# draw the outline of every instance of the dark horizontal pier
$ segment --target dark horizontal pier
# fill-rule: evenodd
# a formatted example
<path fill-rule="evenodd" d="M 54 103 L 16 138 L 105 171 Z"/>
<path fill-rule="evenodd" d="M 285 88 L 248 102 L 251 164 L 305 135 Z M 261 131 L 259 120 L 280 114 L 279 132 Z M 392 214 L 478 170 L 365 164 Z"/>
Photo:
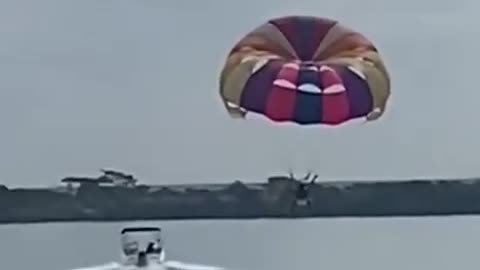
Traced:
<path fill-rule="evenodd" d="M 131 187 L 111 186 L 100 182 L 84 181 L 77 187 L 68 186 L 49 189 L 11 189 L 0 185 L 0 223 L 27 223 L 50 222 L 156 220 L 201 219 L 236 219 L 281 218 L 344 217 L 376 217 L 460 215 L 471 215 L 480 214 L 480 178 L 462 179 L 428 180 L 336 182 L 324 182 L 313 185 L 310 192 L 312 203 L 311 207 L 296 207 L 294 197 L 297 183 L 286 177 L 272 177 L 265 183 L 246 184 L 239 181 L 222 185 L 217 184 L 156 186 L 136 185 Z"/>

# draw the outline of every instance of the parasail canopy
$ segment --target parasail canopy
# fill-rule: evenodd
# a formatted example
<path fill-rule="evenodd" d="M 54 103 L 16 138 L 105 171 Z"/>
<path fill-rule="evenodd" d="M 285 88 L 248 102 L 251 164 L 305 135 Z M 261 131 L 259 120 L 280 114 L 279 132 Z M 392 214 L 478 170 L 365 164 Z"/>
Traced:
<path fill-rule="evenodd" d="M 245 118 L 247 113 L 251 112 L 261 114 L 276 122 L 292 122 L 302 125 L 324 124 L 329 125 L 337 125 L 356 118 L 364 118 L 369 121 L 379 119 L 384 112 L 390 95 L 390 78 L 387 70 L 376 47 L 363 35 L 331 19 L 305 16 L 291 16 L 272 19 L 252 31 L 237 42 L 228 55 L 220 77 L 219 93 L 230 116 L 237 118 Z"/>

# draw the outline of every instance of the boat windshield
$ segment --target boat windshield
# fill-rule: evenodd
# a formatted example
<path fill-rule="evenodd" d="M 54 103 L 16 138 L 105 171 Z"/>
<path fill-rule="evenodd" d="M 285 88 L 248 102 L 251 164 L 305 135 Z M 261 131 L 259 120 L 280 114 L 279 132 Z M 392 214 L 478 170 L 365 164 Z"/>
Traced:
<path fill-rule="evenodd" d="M 135 227 L 122 230 L 122 246 L 124 254 L 128 256 L 134 254 L 136 254 L 140 251 L 144 251 L 148 253 L 160 253 L 163 247 L 163 243 L 161 235 L 161 231 L 159 228 L 141 227 Z"/>

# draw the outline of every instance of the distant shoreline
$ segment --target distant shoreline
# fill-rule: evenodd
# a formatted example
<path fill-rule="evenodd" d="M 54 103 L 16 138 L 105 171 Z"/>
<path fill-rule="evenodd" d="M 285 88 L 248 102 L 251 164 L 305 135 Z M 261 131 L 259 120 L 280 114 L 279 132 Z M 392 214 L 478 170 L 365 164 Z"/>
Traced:
<path fill-rule="evenodd" d="M 149 222 L 156 221 L 160 222 L 164 221 L 168 222 L 183 221 L 189 220 L 190 221 L 210 221 L 214 220 L 221 221 L 253 221 L 251 222 L 262 220 L 295 220 L 332 219 L 338 219 L 359 218 L 366 219 L 387 218 L 396 219 L 426 217 L 469 217 L 478 216 L 480 213 L 454 213 L 450 214 L 426 214 L 386 215 L 369 215 L 347 216 L 322 216 L 300 217 L 239 217 L 195 217 L 193 218 L 189 217 L 167 218 L 137 219 L 133 220 L 131 219 L 89 220 L 83 219 L 51 220 L 53 219 L 43 220 L 0 222 L 0 226 L 5 225 L 30 225 L 72 223 L 72 224 L 79 223 L 97 224 L 99 223 L 106 224 L 110 223 L 133 222 Z"/>
<path fill-rule="evenodd" d="M 268 182 L 249 184 L 236 181 L 230 184 L 153 186 L 143 185 L 124 187 L 96 184 L 91 181 L 74 188 L 61 187 L 53 189 L 8 188 L 0 185 L 0 224 L 24 224 L 86 222 L 117 222 L 162 220 L 166 221 L 185 220 L 240 220 L 353 217 L 387 217 L 475 215 L 480 214 L 480 178 L 464 179 L 386 181 L 365 181 L 319 183 L 312 186 L 310 193 L 312 204 L 311 208 L 295 206 L 294 196 L 297 183 L 289 178 L 280 176 L 268 178 Z"/>

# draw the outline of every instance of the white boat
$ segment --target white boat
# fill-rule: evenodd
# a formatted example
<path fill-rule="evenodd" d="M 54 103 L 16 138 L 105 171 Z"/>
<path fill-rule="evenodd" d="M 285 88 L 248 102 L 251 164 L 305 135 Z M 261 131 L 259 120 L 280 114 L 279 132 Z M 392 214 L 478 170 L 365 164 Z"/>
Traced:
<path fill-rule="evenodd" d="M 161 233 L 161 228 L 157 227 L 126 227 L 121 232 L 122 256 L 122 265 L 127 266 L 131 266 L 144 267 L 150 265 L 158 265 L 165 262 L 165 251 L 163 245 L 163 239 Z"/>
<path fill-rule="evenodd" d="M 121 230 L 121 242 L 122 248 L 121 263 L 114 263 L 84 268 L 78 268 L 73 270 L 225 270 L 224 268 L 213 266 L 194 264 L 185 263 L 177 261 L 166 261 L 166 253 L 163 240 L 161 227 L 128 227 Z"/>

